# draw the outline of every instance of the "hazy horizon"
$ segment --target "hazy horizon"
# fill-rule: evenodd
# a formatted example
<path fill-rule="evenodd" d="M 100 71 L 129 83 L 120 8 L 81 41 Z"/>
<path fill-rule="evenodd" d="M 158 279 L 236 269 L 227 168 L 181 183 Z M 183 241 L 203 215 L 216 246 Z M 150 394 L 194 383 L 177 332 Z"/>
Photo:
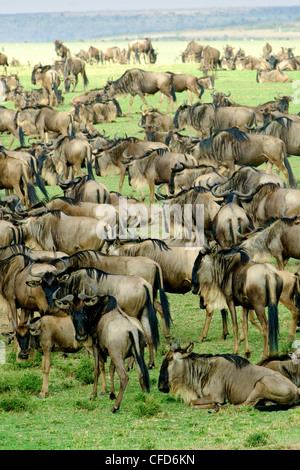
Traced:
<path fill-rule="evenodd" d="M 295 6 L 300 6 L 300 0 L 289 0 L 285 3 L 284 0 L 253 0 L 247 4 L 241 5 L 240 0 L 211 0 L 208 5 L 206 1 L 198 0 L 186 0 L 183 8 L 182 4 L 174 5 L 174 0 L 152 0 L 150 5 L 134 0 L 127 0 L 127 2 L 116 0 L 107 7 L 107 4 L 98 0 L 86 0 L 83 5 L 82 0 L 66 0 L 62 1 L 56 0 L 52 0 L 48 3 L 44 3 L 34 0 L 28 0 L 25 2 L 22 0 L 15 0 L 11 4 L 7 3 L 1 5 L 1 14 L 43 13 L 50 12 L 84 12 L 119 11 L 146 10 L 182 10 L 220 8 L 245 8 Z"/>

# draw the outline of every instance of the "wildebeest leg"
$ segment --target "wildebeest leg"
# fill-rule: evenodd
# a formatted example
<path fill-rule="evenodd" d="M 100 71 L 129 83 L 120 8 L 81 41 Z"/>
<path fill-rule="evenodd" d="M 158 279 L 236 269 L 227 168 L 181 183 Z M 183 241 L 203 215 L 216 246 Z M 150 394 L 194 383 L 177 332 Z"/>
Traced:
<path fill-rule="evenodd" d="M 211 321 L 214 311 L 215 310 L 208 310 L 210 309 L 206 307 L 206 315 L 205 322 L 201 335 L 198 340 L 195 341 L 198 342 L 203 342 L 203 340 L 207 338 L 207 335 Z"/>
<path fill-rule="evenodd" d="M 15 138 L 13 134 L 11 134 L 11 138 L 9 144 L 8 149 L 10 149 L 13 143 L 14 139 Z"/>
<path fill-rule="evenodd" d="M 109 397 L 111 400 L 115 400 L 116 398 L 115 391 L 114 380 L 115 366 L 112 360 L 110 363 L 109 371 L 110 377 L 110 392 Z"/>
<path fill-rule="evenodd" d="M 99 349 L 98 349 L 97 345 L 93 344 L 92 349 L 93 349 L 94 361 L 94 379 L 93 390 L 90 399 L 97 397 L 97 389 L 99 376 L 99 372 L 101 375 L 101 390 L 99 394 L 104 395 L 106 391 L 105 367 L 103 362 L 100 357 Z"/>
<path fill-rule="evenodd" d="M 291 313 L 292 317 L 289 330 L 289 334 L 288 338 L 291 342 L 295 339 L 297 326 L 298 318 L 298 310 L 297 308 L 291 299 L 284 299 L 281 295 L 280 299 L 280 303 L 282 303 Z"/>
<path fill-rule="evenodd" d="M 149 188 L 150 194 L 149 196 L 150 204 L 154 204 L 155 202 L 154 194 L 155 192 L 155 185 L 153 181 L 148 182 L 149 184 Z"/>
<path fill-rule="evenodd" d="M 111 410 L 112 413 L 114 413 L 119 409 L 122 398 L 128 382 L 129 378 L 127 374 L 124 366 L 124 362 L 119 358 L 115 356 L 112 352 L 109 351 L 109 355 L 111 359 L 112 363 L 113 362 L 119 377 L 120 382 L 120 386 L 118 395 L 113 408 Z"/>
<path fill-rule="evenodd" d="M 49 381 L 50 361 L 51 351 L 51 347 L 47 348 L 44 348 L 43 353 L 42 361 L 42 365 L 43 381 L 42 388 L 39 394 L 39 397 L 44 398 L 48 392 Z"/>
<path fill-rule="evenodd" d="M 242 315 L 242 329 L 245 340 L 245 356 L 246 358 L 250 358 L 251 356 L 251 351 L 248 339 L 248 316 L 249 310 L 245 308 L 243 308 Z M 239 343 L 241 339 L 242 338 L 240 338 Z"/>
<path fill-rule="evenodd" d="M 124 178 L 125 180 L 127 166 L 125 164 L 120 168 L 120 172 L 119 187 L 119 192 L 121 195 L 123 185 L 124 183 Z"/>
<path fill-rule="evenodd" d="M 150 107 L 143 94 L 144 93 L 138 93 L 138 94 L 142 100 L 145 105 L 146 105 L 149 110 L 150 108 Z M 129 114 L 130 113 L 133 100 L 134 97 L 132 97 L 130 101 L 130 103 L 131 103 L 127 114 Z"/>
<path fill-rule="evenodd" d="M 76 88 L 78 83 L 78 75 L 75 74 L 74 77 L 74 81 L 73 92 L 76 92 Z"/>
<path fill-rule="evenodd" d="M 154 347 L 152 338 L 151 334 L 151 330 L 146 311 L 145 313 L 144 311 L 140 320 L 143 330 L 145 335 L 146 341 L 149 347 L 149 359 L 148 368 L 151 369 L 154 367 Z"/>
<path fill-rule="evenodd" d="M 256 383 L 252 391 L 245 401 L 236 407 L 247 406 L 255 406 L 259 401 L 264 400 L 279 404 L 291 404 L 296 400 L 298 393 L 297 387 L 290 383 L 290 381 L 286 380 L 283 381 L 281 377 L 273 376 L 265 376 Z"/>
<path fill-rule="evenodd" d="M 217 404 L 223 404 L 224 402 L 224 398 L 223 396 L 219 396 L 215 395 L 217 396 L 211 396 L 203 397 L 192 400 L 191 399 L 190 405 L 191 407 L 208 409 L 212 408 Z"/>
<path fill-rule="evenodd" d="M 235 306 L 232 300 L 228 298 L 227 302 L 228 308 L 229 308 L 232 320 L 233 332 L 234 344 L 234 348 L 233 352 L 236 354 L 238 354 L 238 327 L 236 311 Z"/>
<path fill-rule="evenodd" d="M 221 312 L 222 319 L 222 323 L 223 329 L 221 339 L 225 340 L 227 336 L 228 335 L 229 335 L 227 320 L 227 313 L 226 309 L 222 309 Z"/>
<path fill-rule="evenodd" d="M 266 358 L 268 355 L 268 349 L 269 337 L 268 324 L 267 319 L 265 313 L 265 308 L 263 307 L 259 307 L 255 310 L 258 319 L 262 327 L 262 333 L 264 337 L 264 341 L 263 354 L 262 359 Z"/>
<path fill-rule="evenodd" d="M 170 339 L 170 332 L 168 328 L 167 329 L 166 324 L 162 307 L 160 302 L 155 299 L 154 302 L 154 307 L 155 309 L 159 314 L 161 318 L 162 325 L 163 331 L 164 336 L 169 343 Z"/>

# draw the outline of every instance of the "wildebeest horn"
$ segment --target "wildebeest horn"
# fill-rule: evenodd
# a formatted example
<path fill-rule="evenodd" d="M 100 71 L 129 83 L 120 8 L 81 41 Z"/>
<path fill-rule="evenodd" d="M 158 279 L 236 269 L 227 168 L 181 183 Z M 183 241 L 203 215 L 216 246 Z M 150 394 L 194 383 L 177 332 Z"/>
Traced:
<path fill-rule="evenodd" d="M 224 191 L 224 192 L 220 194 L 216 194 L 216 190 L 219 186 L 220 185 L 216 185 L 211 188 L 211 192 L 213 195 L 213 196 L 218 198 L 225 197 L 231 193 L 231 191 L 230 190 Z"/>
<path fill-rule="evenodd" d="M 251 125 L 251 127 L 246 124 L 244 124 L 244 127 L 249 130 L 254 130 L 255 128 L 254 124 L 252 127 Z"/>
<path fill-rule="evenodd" d="M 32 262 L 29 267 L 28 269 L 28 273 L 33 277 L 36 277 L 41 278 L 42 276 L 42 274 L 33 274 L 31 270 L 32 266 L 36 263 L 34 262 Z"/>
<path fill-rule="evenodd" d="M 162 194 L 160 189 L 162 185 L 160 185 L 159 187 L 158 185 L 157 192 L 159 194 L 160 198 L 157 199 L 167 199 L 168 197 L 167 195 L 163 194 Z"/>
<path fill-rule="evenodd" d="M 228 95 L 224 94 L 226 96 L 224 97 L 229 97 L 231 95 L 231 91 L 228 92 L 230 93 L 226 94 Z"/>
<path fill-rule="evenodd" d="M 69 294 L 62 298 L 58 299 L 57 299 L 57 295 L 58 291 L 62 288 L 59 287 L 53 294 L 52 298 L 53 300 L 58 300 L 63 302 L 64 301 L 70 302 L 71 301 L 75 298 L 74 297 L 72 294 Z"/>
<path fill-rule="evenodd" d="M 23 216 L 28 216 L 28 212 L 22 209 L 21 208 L 21 201 L 18 201 L 18 202 L 15 207 L 15 211 L 18 215 Z"/>
<path fill-rule="evenodd" d="M 98 293 L 97 291 L 92 285 L 88 284 L 88 285 L 94 292 L 94 294 L 90 295 L 88 295 L 84 293 L 82 293 L 78 294 L 78 296 L 81 300 L 90 299 L 96 296 Z"/>

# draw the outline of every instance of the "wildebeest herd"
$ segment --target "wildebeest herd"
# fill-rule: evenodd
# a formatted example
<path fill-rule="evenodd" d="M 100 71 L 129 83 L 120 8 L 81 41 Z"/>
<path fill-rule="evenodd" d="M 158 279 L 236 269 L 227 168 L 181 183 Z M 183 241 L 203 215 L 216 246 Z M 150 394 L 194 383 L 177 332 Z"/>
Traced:
<path fill-rule="evenodd" d="M 260 409 L 285 409 L 298 404 L 300 379 L 298 354 L 279 356 L 279 325 L 278 304 L 282 303 L 291 313 L 289 340 L 295 341 L 300 311 L 300 271 L 292 273 L 285 268 L 289 258 L 300 259 L 300 192 L 288 156 L 300 154 L 299 115 L 289 114 L 290 96 L 278 95 L 271 101 L 254 106 L 245 106 L 232 100 L 229 94 L 214 91 L 214 77 L 146 71 L 139 68 L 128 69 L 116 81 L 109 80 L 102 88 L 85 91 L 89 83 L 84 60 L 105 63 L 108 57 L 91 47 L 86 56 L 73 58 L 65 44 L 55 41 L 55 51 L 63 59 L 50 66 L 38 64 L 32 69 L 31 82 L 42 90 L 24 91 L 16 75 L 2 76 L 8 101 L 14 101 L 15 110 L 0 106 L 0 131 L 11 134 L 10 148 L 0 147 L 0 188 L 7 193 L 1 200 L 0 239 L 0 295 L 8 313 L 10 339 L 14 339 L 19 359 L 27 359 L 35 349 L 43 353 L 43 383 L 40 396 L 45 397 L 48 392 L 51 351 L 75 352 L 84 348 L 94 356 L 95 378 L 92 397 L 97 396 L 98 379 L 101 374 L 101 394 L 106 392 L 105 361 L 110 358 L 110 398 L 115 400 L 112 412 L 118 411 L 128 380 L 125 358 L 129 358 L 128 369 L 134 365 L 137 369 L 142 390 L 150 391 L 149 371 L 154 365 L 159 339 L 158 312 L 165 340 L 171 347 L 162 362 L 158 386 L 161 391 L 181 395 L 190 406 L 218 409 L 226 403 L 256 406 Z M 172 339 L 172 313 L 167 294 L 183 294 L 189 292 L 197 296 L 207 318 L 198 342 L 206 339 L 214 311 L 221 312 L 223 326 L 222 339 L 228 335 L 227 312 L 231 315 L 234 344 L 232 354 L 208 355 L 192 353 L 193 342 L 184 348 Z M 130 114 L 134 96 L 139 96 L 147 109 L 142 110 L 139 125 L 145 137 L 107 137 L 94 124 L 116 121 L 124 114 L 117 99 L 122 94 L 132 95 L 126 116 Z M 198 52 L 189 45 L 181 60 L 199 62 L 203 70 L 212 70 L 221 63 L 207 47 Z M 146 40 L 129 44 L 127 59 L 135 62 L 155 63 L 156 53 Z M 262 361 L 258 364 L 250 364 L 251 349 L 248 339 L 248 318 L 263 334 Z M 73 98 L 71 112 L 59 110 L 65 98 L 59 87 L 64 80 L 65 92 L 77 89 L 78 74 L 82 75 L 84 93 Z M 158 93 L 167 98 L 168 110 L 176 108 L 174 116 L 152 109 L 144 97 Z M 226 47 L 224 59 L 238 69 L 239 60 L 246 59 L 242 51 Z M 111 173 L 119 174 L 119 192 L 109 191 L 104 178 Z M 142 194 L 140 198 L 124 197 L 122 190 L 126 175 L 130 185 Z M 275 71 L 282 62 L 266 48 L 263 59 Z M 196 244 L 198 207 L 202 209 L 202 246 Z M 151 236 L 156 219 L 153 206 L 159 207 L 162 222 L 156 237 Z M 188 91 L 191 104 L 176 105 L 176 94 Z M 64 195 L 49 198 L 48 186 L 59 186 Z M 175 215 L 184 214 L 185 207 L 191 207 L 190 226 Z M 239 337 L 237 306 L 242 308 L 242 332 Z M 205 90 L 211 90 L 212 101 L 204 104 L 201 99 Z M 114 386 L 115 368 L 121 381 L 117 397 Z M 245 358 L 238 356 L 241 340 L 245 342 Z M 150 206 L 146 204 L 143 189 L 149 186 Z M 149 350 L 149 363 L 145 365 L 144 354 L 145 345 Z M 10 150 L 15 137 L 21 146 Z M 287 60 L 298 60 L 289 49 Z M 194 137 L 188 136 L 186 130 L 192 130 Z M 192 104 L 194 94 L 199 101 Z M 168 238 L 160 236 L 164 229 Z M 270 264 L 273 257 L 278 265 Z"/>

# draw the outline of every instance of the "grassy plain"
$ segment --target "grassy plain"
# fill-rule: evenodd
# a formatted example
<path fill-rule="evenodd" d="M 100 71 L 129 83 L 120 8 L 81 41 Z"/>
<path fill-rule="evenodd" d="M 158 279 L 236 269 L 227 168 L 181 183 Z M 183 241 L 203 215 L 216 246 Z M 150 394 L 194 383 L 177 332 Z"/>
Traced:
<path fill-rule="evenodd" d="M 218 413 L 210 413 L 189 408 L 180 401 L 159 392 L 157 386 L 161 358 L 168 348 L 161 332 L 161 342 L 156 355 L 156 367 L 150 371 L 151 393 L 144 397 L 139 388 L 136 369 L 129 372 L 130 378 L 119 412 L 113 416 L 109 411 L 111 404 L 107 395 L 89 402 L 93 379 L 93 360 L 82 352 L 64 358 L 61 353 L 53 353 L 48 398 L 41 400 L 37 398 L 42 383 L 41 356 L 29 363 L 18 363 L 10 345 L 6 347 L 6 363 L 0 366 L 0 450 L 191 450 L 300 449 L 299 421 L 300 409 L 274 413 L 263 413 L 247 408 L 236 411 L 231 407 Z M 291 94 L 298 90 L 291 84 L 258 84 L 255 79 L 256 71 L 217 71 L 216 91 L 231 92 L 232 99 L 247 105 L 265 102 L 280 93 Z M 169 295 L 172 317 L 172 335 L 184 344 L 199 337 L 204 324 L 204 311 L 199 311 L 199 299 L 190 293 L 185 295 Z M 54 44 L 5 44 L 4 49 L 9 56 L 19 59 L 23 65 L 9 70 L 18 73 L 23 89 L 30 89 L 31 67 L 37 62 L 44 64 L 54 61 Z M 157 65 L 141 65 L 143 69 L 192 73 L 200 76 L 197 65 L 179 63 L 178 52 L 184 49 L 186 42 L 161 42 L 155 45 L 160 53 Z M 201 344 L 195 343 L 195 353 L 231 353 L 233 348 L 232 334 L 224 341 L 220 340 L 222 324 L 220 315 L 216 312 L 212 321 L 207 340 Z M 141 136 L 139 125 L 141 101 L 136 97 L 130 117 L 118 118 L 116 123 L 96 125 L 99 130 L 104 130 L 108 136 L 118 135 Z M 89 89 L 102 87 L 109 78 L 118 78 L 129 66 L 88 66 Z M 280 304 L 280 353 L 286 352 L 291 345 L 287 340 L 290 317 L 289 311 Z M 263 340 L 257 329 L 249 325 L 249 338 L 253 353 L 251 359 L 254 364 L 261 359 Z M 241 43 L 248 54 L 260 55 L 263 41 Z M 112 175 L 102 180 L 110 190 L 118 190 L 118 176 Z M 299 182 L 300 176 L 300 158 L 291 156 L 290 163 Z M 85 43 L 68 44 L 74 54 L 81 48 L 86 49 Z M 127 110 L 129 97 L 120 97 L 119 101 L 123 112 Z M 124 194 L 139 196 L 125 181 Z M 159 96 L 147 97 L 152 107 L 157 107 Z M 71 109 L 69 102 L 74 94 L 65 94 L 65 109 Z M 293 273 L 299 263 L 292 259 L 287 266 Z M 295 102 L 290 105 L 290 113 L 300 112 L 299 105 Z M 7 329 L 5 317 L 0 316 L 0 331 Z M 287 46 L 287 42 L 274 42 L 273 47 L 276 52 L 281 45 Z M 288 72 L 296 82 L 300 78 L 300 72 Z M 51 195 L 62 194 L 58 188 L 48 188 Z M 178 105 L 188 98 L 184 93 L 178 96 Z M 211 94 L 206 90 L 203 101 L 211 101 Z M 8 145 L 9 137 L 4 135 L 0 137 L 4 145 Z M 83 90 L 81 80 L 77 88 L 78 95 Z M 222 50 L 224 43 L 217 42 L 216 46 Z M 296 55 L 300 47 L 300 42 L 296 44 Z M 240 350 L 242 356 L 244 347 L 242 342 Z M 13 108 L 13 102 L 4 105 Z M 29 61 L 31 66 L 25 65 Z"/>

